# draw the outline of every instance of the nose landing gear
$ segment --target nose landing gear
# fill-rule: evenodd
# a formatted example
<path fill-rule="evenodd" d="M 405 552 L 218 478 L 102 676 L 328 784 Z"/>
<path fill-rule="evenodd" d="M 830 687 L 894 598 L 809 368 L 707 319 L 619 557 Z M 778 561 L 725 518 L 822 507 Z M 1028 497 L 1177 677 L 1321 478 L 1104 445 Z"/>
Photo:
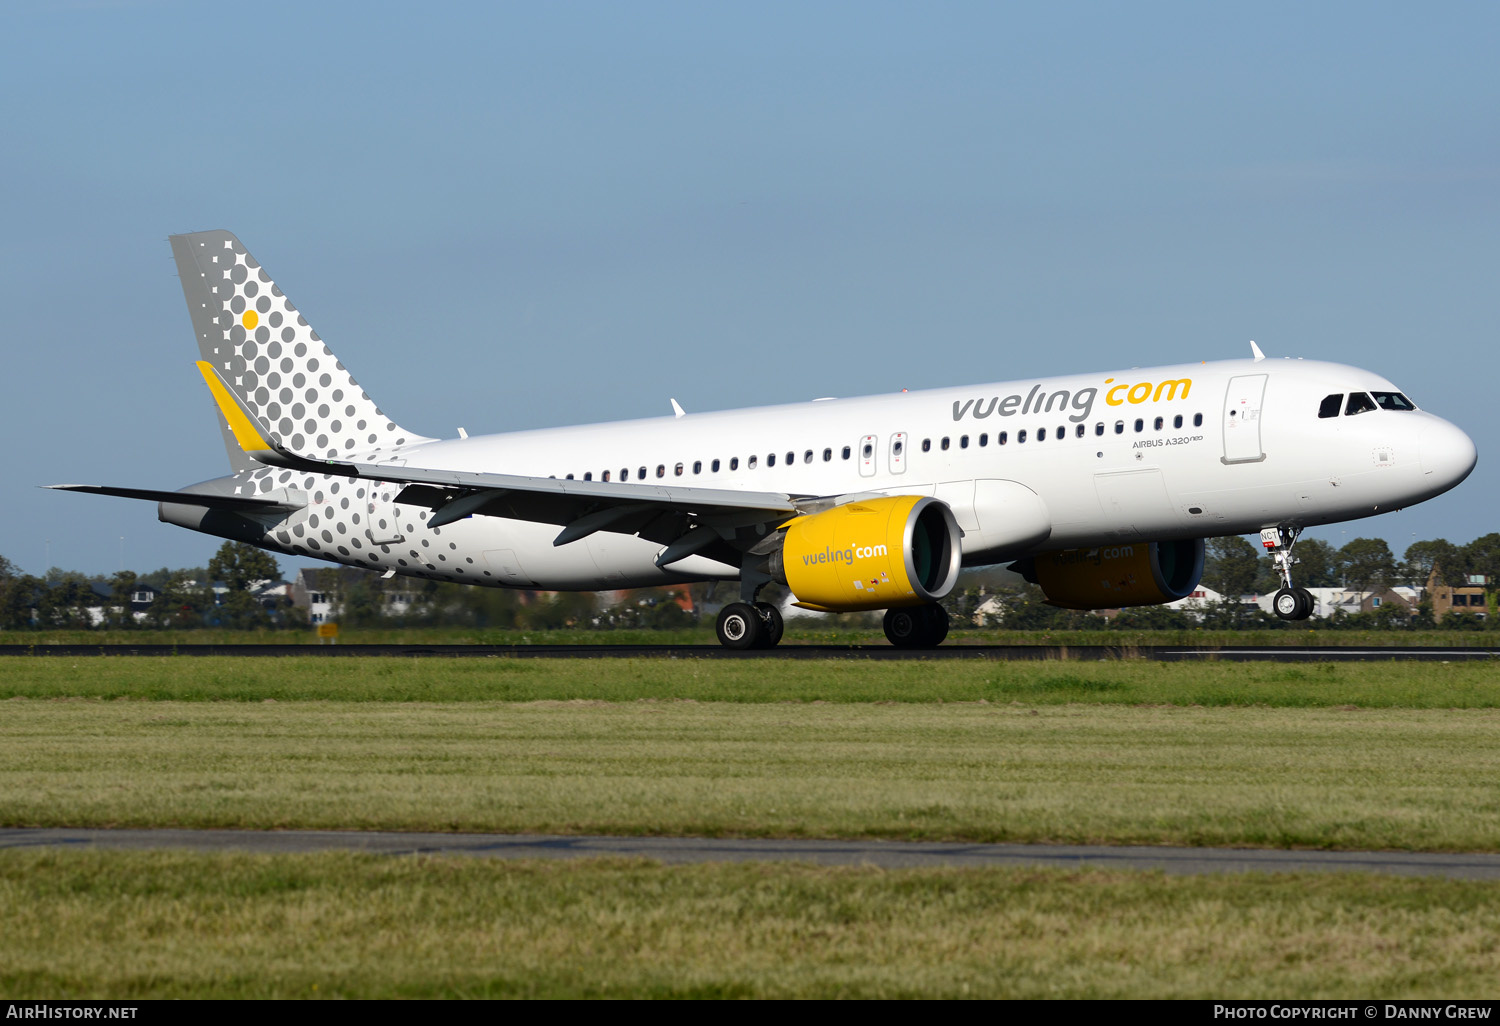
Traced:
<path fill-rule="evenodd" d="M 1306 588 L 1293 588 L 1290 567 L 1299 561 L 1292 555 L 1293 547 L 1303 528 L 1295 526 L 1279 526 L 1261 530 L 1262 545 L 1271 552 L 1273 563 L 1282 580 L 1283 586 L 1274 596 L 1272 605 L 1276 616 L 1286 621 L 1299 621 L 1307 619 L 1316 607 L 1316 599 Z"/>

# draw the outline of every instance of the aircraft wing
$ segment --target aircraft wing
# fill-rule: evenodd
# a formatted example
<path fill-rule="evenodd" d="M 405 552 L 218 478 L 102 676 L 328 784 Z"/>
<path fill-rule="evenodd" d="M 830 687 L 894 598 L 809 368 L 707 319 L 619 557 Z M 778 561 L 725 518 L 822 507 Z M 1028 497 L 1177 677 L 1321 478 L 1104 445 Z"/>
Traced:
<path fill-rule="evenodd" d="M 657 563 L 664 566 L 695 553 L 726 555 L 724 547 L 734 548 L 737 535 L 745 547 L 762 537 L 764 531 L 739 532 L 806 511 L 809 505 L 828 501 L 786 494 L 679 486 L 598 482 L 406 466 L 393 463 L 365 463 L 314 457 L 293 451 L 227 387 L 216 368 L 204 361 L 197 364 L 237 441 L 250 456 L 263 463 L 311 473 L 339 475 L 402 485 L 392 501 L 429 508 L 428 526 L 438 528 L 476 514 L 558 525 L 563 528 L 553 543 L 560 546 L 602 530 L 635 534 L 667 546 Z"/>
<path fill-rule="evenodd" d="M 784 493 L 755 492 L 682 486 L 598 482 L 371 464 L 337 462 L 323 465 L 322 472 L 390 482 L 403 486 L 393 500 L 430 509 L 427 525 L 439 528 L 469 516 L 479 515 L 555 524 L 562 528 L 553 544 L 565 545 L 601 530 L 640 535 L 669 547 L 658 561 L 661 566 L 721 543 L 731 543 L 739 529 L 785 519 L 799 512 L 798 499 Z"/>

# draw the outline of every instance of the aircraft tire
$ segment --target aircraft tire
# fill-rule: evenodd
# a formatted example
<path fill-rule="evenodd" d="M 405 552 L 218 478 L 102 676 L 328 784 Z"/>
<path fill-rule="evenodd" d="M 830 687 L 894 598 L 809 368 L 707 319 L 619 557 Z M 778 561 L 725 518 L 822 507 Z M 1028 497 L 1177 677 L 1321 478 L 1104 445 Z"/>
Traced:
<path fill-rule="evenodd" d="M 763 621 L 758 611 L 747 603 L 736 602 L 725 606 L 719 615 L 716 624 L 716 632 L 721 645 L 733 649 L 742 650 L 757 647 L 764 633 Z"/>
<path fill-rule="evenodd" d="M 928 623 L 922 607 L 900 607 L 887 610 L 883 620 L 883 629 L 890 643 L 896 648 L 915 648 L 925 646 L 928 630 Z"/>
<path fill-rule="evenodd" d="M 1308 615 L 1304 600 L 1297 590 L 1282 587 L 1273 598 L 1273 609 L 1277 617 L 1283 620 L 1292 621 L 1303 619 Z"/>
<path fill-rule="evenodd" d="M 760 614 L 762 631 L 758 646 L 762 648 L 771 648 L 777 646 L 784 635 L 784 620 L 778 608 L 774 604 L 763 602 L 757 602 L 754 606 L 755 611 Z"/>
<path fill-rule="evenodd" d="M 950 626 L 950 618 L 948 612 L 940 605 L 934 604 L 927 607 L 927 611 L 929 623 L 929 636 L 927 647 L 936 647 L 942 644 L 948 634 Z"/>
<path fill-rule="evenodd" d="M 1296 590 L 1302 602 L 1302 606 L 1300 614 L 1296 619 L 1303 620 L 1308 619 L 1316 607 L 1316 599 L 1308 589 L 1300 588 Z"/>

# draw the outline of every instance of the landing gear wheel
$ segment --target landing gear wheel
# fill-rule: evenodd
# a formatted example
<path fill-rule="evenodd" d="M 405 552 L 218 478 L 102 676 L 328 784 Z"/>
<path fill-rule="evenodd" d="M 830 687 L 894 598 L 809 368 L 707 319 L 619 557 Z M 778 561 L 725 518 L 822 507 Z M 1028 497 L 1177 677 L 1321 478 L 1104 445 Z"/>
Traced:
<path fill-rule="evenodd" d="M 756 647 L 765 633 L 761 614 L 747 603 L 737 602 L 725 606 L 717 618 L 716 631 L 720 644 L 728 648 L 742 650 Z"/>
<path fill-rule="evenodd" d="M 1302 614 L 1298 619 L 1308 619 L 1316 608 L 1316 599 L 1308 589 L 1304 588 L 1295 589 L 1302 600 L 1303 606 Z"/>
<path fill-rule="evenodd" d="M 883 625 L 884 631 L 891 644 L 898 648 L 913 648 L 920 647 L 924 644 L 926 633 L 926 618 L 920 607 L 904 607 L 889 609 L 884 616 Z"/>
<path fill-rule="evenodd" d="M 776 646 L 782 638 L 784 631 L 784 623 L 783 618 L 776 606 L 765 602 L 756 602 L 754 606 L 755 611 L 760 615 L 762 631 L 757 647 L 766 648 L 771 648 Z"/>
<path fill-rule="evenodd" d="M 1312 607 L 1312 596 L 1301 589 L 1283 588 L 1277 592 L 1273 599 L 1273 608 L 1276 616 L 1283 620 L 1292 621 L 1304 620 L 1310 615 Z"/>
<path fill-rule="evenodd" d="M 887 637 L 893 646 L 900 648 L 929 648 L 938 646 L 946 636 L 949 628 L 949 615 L 939 606 L 934 604 L 925 606 L 893 608 L 886 612 L 883 625 Z"/>
<path fill-rule="evenodd" d="M 950 623 L 950 616 L 942 606 L 934 604 L 926 607 L 929 621 L 929 628 L 930 636 L 928 642 L 929 647 L 936 647 L 944 641 L 949 631 Z"/>

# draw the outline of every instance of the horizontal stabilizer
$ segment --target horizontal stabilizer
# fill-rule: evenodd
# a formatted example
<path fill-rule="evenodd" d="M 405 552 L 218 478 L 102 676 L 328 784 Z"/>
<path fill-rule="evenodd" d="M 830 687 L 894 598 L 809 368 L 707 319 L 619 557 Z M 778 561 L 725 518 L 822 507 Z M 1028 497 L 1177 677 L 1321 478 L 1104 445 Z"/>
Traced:
<path fill-rule="evenodd" d="M 42 486 L 51 489 L 115 496 L 150 501 L 172 503 L 243 512 L 290 512 L 302 507 L 270 499 L 252 497 L 92 485 L 60 484 Z"/>

